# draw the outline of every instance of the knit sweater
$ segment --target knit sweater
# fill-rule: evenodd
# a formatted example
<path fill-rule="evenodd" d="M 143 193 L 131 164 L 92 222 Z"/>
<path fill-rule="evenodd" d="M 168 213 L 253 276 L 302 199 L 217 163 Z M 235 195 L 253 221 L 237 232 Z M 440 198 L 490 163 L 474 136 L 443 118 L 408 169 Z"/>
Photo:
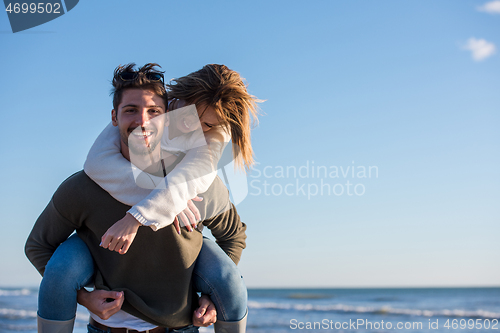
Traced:
<path fill-rule="evenodd" d="M 187 201 L 206 191 L 217 175 L 217 163 L 226 145 L 230 139 L 229 134 L 222 128 L 211 130 L 210 135 L 197 131 L 172 140 L 168 140 L 168 129 L 164 131 L 161 147 L 165 150 L 172 150 L 187 153 L 183 160 L 167 175 L 167 182 L 161 181 L 155 181 L 159 186 L 152 190 L 138 186 L 136 169 L 123 156 L 120 151 L 120 136 L 117 128 L 109 124 L 98 137 L 90 150 L 84 165 L 84 170 L 88 176 L 120 202 L 132 206 L 128 212 L 142 224 L 156 230 L 171 224 L 176 216 L 187 207 Z M 164 183 L 168 183 L 166 189 Z"/>
<path fill-rule="evenodd" d="M 95 285 L 97 289 L 124 291 L 125 297 L 122 309 L 135 316 L 159 326 L 170 327 L 179 327 L 191 324 L 192 311 L 196 308 L 196 295 L 192 289 L 191 277 L 195 262 L 202 245 L 202 236 L 201 231 L 188 232 L 182 228 L 182 234 L 178 236 L 173 225 L 166 227 L 155 232 L 150 228 L 139 228 L 137 235 L 128 252 L 124 255 L 99 247 L 100 238 L 110 226 L 123 217 L 130 207 L 117 201 L 88 177 L 84 172 L 80 171 L 70 177 L 60 185 L 49 203 L 36 222 L 26 244 L 25 251 L 29 259 L 42 275 L 48 261 L 59 244 L 63 242 L 75 230 L 81 239 L 87 244 L 97 266 Z M 245 224 L 241 222 L 234 207 L 229 201 L 228 192 L 220 179 L 216 179 L 207 191 L 201 195 L 205 200 L 196 203 L 203 220 L 202 224 L 208 227 L 223 250 L 237 263 L 245 244 Z M 206 219 L 207 215 L 216 217 Z M 201 222 L 198 229 L 202 229 Z"/>

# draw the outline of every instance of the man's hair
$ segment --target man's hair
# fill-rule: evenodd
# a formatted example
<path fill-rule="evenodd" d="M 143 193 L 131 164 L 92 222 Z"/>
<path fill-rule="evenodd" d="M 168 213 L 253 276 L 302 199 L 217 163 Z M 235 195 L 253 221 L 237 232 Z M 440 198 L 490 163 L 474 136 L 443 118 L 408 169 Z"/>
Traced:
<path fill-rule="evenodd" d="M 201 69 L 186 76 L 171 80 L 167 86 L 169 97 L 184 100 L 189 104 L 196 104 L 197 108 L 202 105 L 214 108 L 219 121 L 221 125 L 229 125 L 233 144 L 233 154 L 236 166 L 248 169 L 254 164 L 253 151 L 251 146 L 250 131 L 251 124 L 257 123 L 258 119 L 257 102 L 263 102 L 252 95 L 248 93 L 246 85 L 243 78 L 235 71 L 230 69 L 226 65 L 210 64 L 205 66 Z"/>
<path fill-rule="evenodd" d="M 149 79 L 146 74 L 153 73 L 163 74 L 164 73 L 155 67 L 161 68 L 162 67 L 155 63 L 148 63 L 136 70 L 133 68 L 137 65 L 134 63 L 130 63 L 128 64 L 119 66 L 115 69 L 112 83 L 113 87 L 111 93 L 113 96 L 113 108 L 118 112 L 118 107 L 121 102 L 124 91 L 128 89 L 134 89 L 150 90 L 163 99 L 165 107 L 167 109 L 168 101 L 167 93 L 163 81 L 154 81 Z M 121 75 L 125 73 L 137 73 L 137 78 L 130 80 L 123 80 Z"/>

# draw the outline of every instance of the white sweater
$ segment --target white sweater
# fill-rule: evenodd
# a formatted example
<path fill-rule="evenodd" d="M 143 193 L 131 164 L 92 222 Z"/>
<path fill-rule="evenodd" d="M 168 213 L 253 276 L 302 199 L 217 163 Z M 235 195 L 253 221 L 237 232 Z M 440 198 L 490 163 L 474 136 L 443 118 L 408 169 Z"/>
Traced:
<path fill-rule="evenodd" d="M 161 145 L 162 149 L 187 153 L 181 161 L 167 176 L 167 188 L 163 178 L 148 175 L 157 185 L 155 189 L 141 187 L 138 176 L 140 172 L 133 164 L 124 158 L 120 151 L 120 137 L 118 128 L 109 124 L 98 137 L 91 148 L 84 166 L 85 173 L 101 187 L 117 200 L 127 205 L 134 206 L 127 212 L 132 215 L 142 224 L 150 227 L 155 231 L 172 223 L 177 215 L 187 207 L 187 201 L 206 191 L 217 175 L 217 163 L 226 145 L 230 139 L 229 132 L 222 128 L 209 130 L 211 135 L 206 138 L 201 130 L 183 136 L 182 140 L 178 137 L 171 140 L 168 139 L 168 131 L 164 132 Z"/>

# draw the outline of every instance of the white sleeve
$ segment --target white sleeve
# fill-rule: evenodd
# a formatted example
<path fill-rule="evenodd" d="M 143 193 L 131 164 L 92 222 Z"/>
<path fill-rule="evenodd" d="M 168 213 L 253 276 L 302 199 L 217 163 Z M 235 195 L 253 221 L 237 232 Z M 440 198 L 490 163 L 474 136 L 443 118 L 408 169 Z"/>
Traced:
<path fill-rule="evenodd" d="M 131 163 L 122 156 L 120 149 L 120 139 L 119 130 L 110 123 L 101 133 L 97 138 L 90 150 L 84 165 L 84 172 L 95 182 L 117 200 L 127 205 L 131 206 L 139 202 L 151 193 L 151 189 L 141 188 L 136 184 Z"/>
<path fill-rule="evenodd" d="M 163 182 L 144 199 L 134 206 L 128 212 L 144 225 L 150 226 L 155 231 L 172 223 L 177 215 L 187 207 L 187 202 L 201 193 L 206 192 L 214 180 L 217 174 L 217 164 L 225 147 L 230 139 L 229 135 L 220 129 L 220 134 L 216 140 L 207 140 L 207 145 L 197 146 L 187 151 L 186 155 L 174 169 L 168 173 L 166 179 L 167 187 Z"/>
<path fill-rule="evenodd" d="M 187 201 L 206 191 L 211 185 L 217 174 L 217 163 L 230 137 L 225 131 L 221 130 L 216 139 L 208 141 L 207 145 L 198 146 L 188 151 L 182 160 L 166 177 L 167 187 L 163 181 L 152 191 L 137 185 L 134 175 L 132 164 L 124 158 L 120 151 L 119 136 L 119 129 L 109 124 L 98 137 L 90 150 L 84 165 L 84 170 L 87 175 L 117 200 L 132 207 L 128 212 L 132 215 L 142 224 L 150 227 L 155 231 L 172 223 L 176 215 L 187 207 Z"/>

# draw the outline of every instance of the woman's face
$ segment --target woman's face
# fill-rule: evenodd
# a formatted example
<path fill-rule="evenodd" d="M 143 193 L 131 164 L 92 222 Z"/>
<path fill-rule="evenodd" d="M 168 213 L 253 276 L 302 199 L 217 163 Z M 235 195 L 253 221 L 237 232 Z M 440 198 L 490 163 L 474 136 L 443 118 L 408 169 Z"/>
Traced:
<path fill-rule="evenodd" d="M 207 107 L 204 105 L 200 105 L 197 109 L 199 119 L 203 132 L 206 132 L 212 128 L 217 126 L 219 125 L 219 121 L 216 112 L 213 107 L 209 106 Z"/>
<path fill-rule="evenodd" d="M 177 115 L 175 121 L 176 128 L 182 133 L 189 133 L 194 131 L 200 128 L 205 132 L 218 125 L 219 123 L 215 110 L 211 107 L 205 107 L 205 105 L 201 105 L 196 107 L 197 115 L 192 108 L 188 108 L 183 112 Z"/>

